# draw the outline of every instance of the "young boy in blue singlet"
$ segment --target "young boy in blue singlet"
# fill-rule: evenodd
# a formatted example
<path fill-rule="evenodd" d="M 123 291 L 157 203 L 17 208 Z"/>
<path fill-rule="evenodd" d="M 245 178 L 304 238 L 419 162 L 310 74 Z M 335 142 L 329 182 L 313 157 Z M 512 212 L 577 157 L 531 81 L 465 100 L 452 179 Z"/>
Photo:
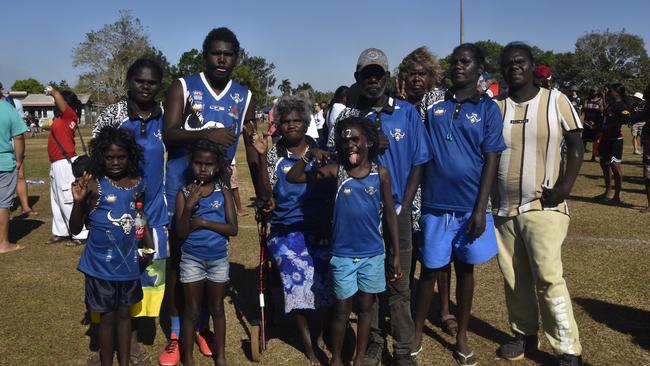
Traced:
<path fill-rule="evenodd" d="M 101 317 L 99 330 L 100 358 L 102 366 L 112 365 L 114 343 L 116 339 L 119 366 L 128 365 L 131 345 L 131 324 L 130 307 L 142 299 L 143 295 L 140 282 L 140 266 L 138 256 L 138 241 L 135 237 L 135 204 L 144 192 L 145 182 L 139 175 L 139 161 L 141 152 L 132 134 L 128 131 L 106 126 L 90 144 L 92 162 L 90 172 L 86 172 L 72 187 L 73 198 L 74 202 L 70 220 L 70 229 L 73 234 L 80 233 L 85 223 L 90 228 L 87 242 L 78 265 L 78 270 L 85 274 L 85 302 L 89 311 L 100 313 Z M 153 249 L 153 243 L 150 233 L 145 229 L 145 241 L 148 249 Z M 151 253 L 146 253 L 147 260 L 151 259 Z"/>
<path fill-rule="evenodd" d="M 181 244 L 180 281 L 183 285 L 185 304 L 181 334 L 184 346 L 183 365 L 190 366 L 194 365 L 192 352 L 196 328 L 201 312 L 203 301 L 203 293 L 207 294 L 208 309 L 213 319 L 216 345 L 215 361 L 218 366 L 225 366 L 225 339 L 226 323 L 223 305 L 223 300 L 226 288 L 225 284 L 229 279 L 228 237 L 237 235 L 238 228 L 233 196 L 227 185 L 230 179 L 227 158 L 219 146 L 207 140 L 199 140 L 191 146 L 190 165 L 194 178 L 193 182 L 183 187 L 176 196 L 176 233 Z"/>
<path fill-rule="evenodd" d="M 330 267 L 333 273 L 334 289 L 336 298 L 335 317 L 332 326 L 332 356 L 331 365 L 342 365 L 341 352 L 346 325 L 352 308 L 352 301 L 355 294 L 358 302 L 358 319 L 355 365 L 362 365 L 368 341 L 371 317 L 371 309 L 377 294 L 386 290 L 385 251 L 381 228 L 383 215 L 387 231 L 386 238 L 392 247 L 392 253 L 399 253 L 397 218 L 393 203 L 389 172 L 373 162 L 377 155 L 379 137 L 376 129 L 369 120 L 358 117 L 350 117 L 337 123 L 335 134 L 339 162 L 305 172 L 306 165 L 315 157 L 320 161 L 324 160 L 321 152 L 315 149 L 309 149 L 303 155 L 302 159 L 295 163 L 285 178 L 292 183 L 329 179 L 337 181 L 337 190 L 334 208 L 332 244 Z M 401 277 L 399 255 L 393 255 L 389 261 L 388 276 L 391 281 Z"/>

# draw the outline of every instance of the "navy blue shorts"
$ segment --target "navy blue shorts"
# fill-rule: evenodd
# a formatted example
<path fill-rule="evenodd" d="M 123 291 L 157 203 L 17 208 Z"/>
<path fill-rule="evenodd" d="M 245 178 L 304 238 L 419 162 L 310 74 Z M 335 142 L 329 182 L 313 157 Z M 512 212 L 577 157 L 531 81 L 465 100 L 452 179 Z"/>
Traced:
<path fill-rule="evenodd" d="M 103 313 L 115 311 L 120 307 L 128 307 L 142 300 L 143 293 L 139 278 L 135 280 L 119 281 L 105 280 L 87 275 L 85 277 L 85 300 L 86 306 L 89 311 Z"/>

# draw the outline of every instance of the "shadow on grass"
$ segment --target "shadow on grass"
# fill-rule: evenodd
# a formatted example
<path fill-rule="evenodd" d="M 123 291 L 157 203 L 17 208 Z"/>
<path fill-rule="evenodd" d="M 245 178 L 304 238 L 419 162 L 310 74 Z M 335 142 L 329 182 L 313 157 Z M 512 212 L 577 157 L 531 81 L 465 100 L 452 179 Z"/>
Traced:
<path fill-rule="evenodd" d="M 242 341 L 241 348 L 247 358 L 251 360 L 250 338 L 253 326 L 261 324 L 261 313 L 259 303 L 259 275 L 258 268 L 247 268 L 242 264 L 230 262 L 230 275 L 231 279 L 229 283 L 228 299 L 235 309 L 236 316 L 248 339 Z M 283 295 L 279 274 L 273 272 L 265 275 L 265 305 L 266 343 L 274 337 L 302 352 L 302 346 L 292 319 L 284 314 Z"/>
<path fill-rule="evenodd" d="M 614 304 L 595 299 L 581 298 L 580 297 L 572 299 L 590 315 L 592 319 L 605 325 L 614 330 L 631 336 L 633 342 L 646 350 L 650 350 L 650 311 L 640 309 L 618 304 Z"/>
<path fill-rule="evenodd" d="M 607 206 L 612 206 L 624 208 L 640 208 L 640 207 L 632 204 L 623 202 L 613 203 L 606 201 L 599 200 L 598 198 L 592 197 L 586 197 L 574 195 L 570 195 L 568 199 L 570 200 L 589 203 L 602 205 Z"/>
<path fill-rule="evenodd" d="M 25 219 L 23 215 L 11 218 L 9 225 L 9 241 L 15 243 L 27 236 L 33 231 L 39 228 L 44 222 L 39 220 L 33 219 Z"/>

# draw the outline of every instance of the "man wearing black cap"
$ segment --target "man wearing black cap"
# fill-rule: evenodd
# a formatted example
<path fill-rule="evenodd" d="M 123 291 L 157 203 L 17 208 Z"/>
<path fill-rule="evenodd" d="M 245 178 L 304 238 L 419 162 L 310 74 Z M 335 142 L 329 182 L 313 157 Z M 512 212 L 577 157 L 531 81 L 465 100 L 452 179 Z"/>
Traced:
<path fill-rule="evenodd" d="M 360 90 L 360 95 L 353 105 L 342 112 L 338 120 L 351 116 L 361 116 L 369 119 L 376 124 L 380 137 L 380 154 L 377 162 L 391 173 L 393 198 L 398 216 L 400 249 L 400 258 L 403 273 L 409 274 L 412 253 L 411 232 L 411 206 L 422 172 L 422 166 L 432 158 L 430 144 L 417 110 L 407 102 L 391 98 L 386 93 L 387 82 L 390 76 L 387 57 L 380 49 L 368 48 L 360 54 L 354 76 Z M 414 324 L 411 316 L 409 280 L 407 275 L 388 284 L 388 303 L 391 321 L 390 331 L 394 341 L 393 346 L 395 365 L 414 365 L 415 361 L 410 354 L 414 335 Z M 364 361 L 364 365 L 379 365 L 386 338 L 379 328 L 378 307 L 376 305 L 369 343 Z"/>

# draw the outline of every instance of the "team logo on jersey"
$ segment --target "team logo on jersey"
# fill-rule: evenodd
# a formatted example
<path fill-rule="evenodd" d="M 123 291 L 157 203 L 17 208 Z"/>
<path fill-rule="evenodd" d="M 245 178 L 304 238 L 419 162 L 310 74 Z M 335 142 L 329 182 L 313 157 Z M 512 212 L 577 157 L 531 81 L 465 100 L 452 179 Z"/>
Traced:
<path fill-rule="evenodd" d="M 365 190 L 368 195 L 373 196 L 377 191 L 377 189 L 373 186 L 367 186 L 369 187 L 365 187 Z"/>
<path fill-rule="evenodd" d="M 202 111 L 204 106 L 200 102 L 196 102 L 196 100 L 192 105 L 192 111 L 197 113 Z"/>
<path fill-rule="evenodd" d="M 474 124 L 481 121 L 481 119 L 479 115 L 475 113 L 470 113 L 472 114 L 466 114 L 466 118 L 468 119 L 470 123 Z"/>
<path fill-rule="evenodd" d="M 117 201 L 117 196 L 115 195 L 110 194 L 105 197 L 105 201 L 109 203 L 113 203 Z"/>
<path fill-rule="evenodd" d="M 527 119 L 521 119 L 517 120 L 511 120 L 510 123 L 513 124 L 524 124 L 528 123 L 529 120 Z"/>
<path fill-rule="evenodd" d="M 343 191 L 344 195 L 348 196 L 349 195 L 352 193 L 352 189 L 350 188 L 345 188 Z"/>
<path fill-rule="evenodd" d="M 162 134 L 160 129 L 158 129 L 154 134 L 155 137 L 161 141 L 162 141 Z"/>
<path fill-rule="evenodd" d="M 199 90 L 194 90 L 192 94 L 193 94 L 193 99 L 197 101 L 201 101 L 203 93 Z"/>
<path fill-rule="evenodd" d="M 230 94 L 231 99 L 237 104 L 244 99 L 239 95 L 241 94 L 238 93 L 233 93 L 235 94 Z"/>
<path fill-rule="evenodd" d="M 216 200 L 218 201 L 213 201 L 210 206 L 213 208 L 218 209 L 223 205 L 222 201 L 220 201 Z"/>
<path fill-rule="evenodd" d="M 224 111 L 225 109 L 225 107 L 218 105 L 214 106 L 216 105 L 210 105 L 209 108 L 211 110 L 219 112 L 220 111 Z"/>
<path fill-rule="evenodd" d="M 282 167 L 282 172 L 286 174 L 290 171 L 291 167 L 292 166 L 286 165 Z"/>
<path fill-rule="evenodd" d="M 114 218 L 112 215 L 112 211 L 107 212 L 107 218 L 113 225 L 121 227 L 125 235 L 129 235 L 134 224 L 134 220 L 129 213 L 125 213 L 118 218 Z"/>
<path fill-rule="evenodd" d="M 401 129 L 397 128 L 395 130 L 390 132 L 391 136 L 398 142 L 405 137 L 405 133 L 402 132 Z"/>
<path fill-rule="evenodd" d="M 239 119 L 239 114 L 237 104 L 233 104 L 230 108 L 229 106 L 228 115 L 231 117 L 237 119 Z"/>
<path fill-rule="evenodd" d="M 434 116 L 440 116 L 444 115 L 445 111 L 445 109 L 439 108 L 440 109 L 435 109 L 434 112 Z"/>

